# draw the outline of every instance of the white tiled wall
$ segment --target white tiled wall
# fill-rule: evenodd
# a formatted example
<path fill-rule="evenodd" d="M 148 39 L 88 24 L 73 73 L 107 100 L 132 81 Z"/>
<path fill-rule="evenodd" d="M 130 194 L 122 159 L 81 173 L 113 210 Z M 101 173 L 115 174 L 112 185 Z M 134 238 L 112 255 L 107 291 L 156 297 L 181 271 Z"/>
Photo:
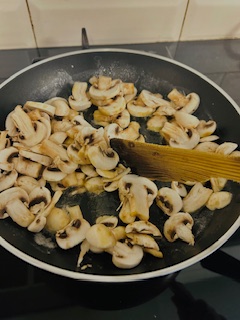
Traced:
<path fill-rule="evenodd" d="M 83 26 L 87 29 L 90 45 L 102 44 L 106 45 L 117 44 L 190 40 L 233 38 L 240 38 L 240 0 L 123 0 L 119 1 L 108 0 L 0 0 L 0 49 L 45 47 L 76 46 L 81 45 L 81 30 Z"/>

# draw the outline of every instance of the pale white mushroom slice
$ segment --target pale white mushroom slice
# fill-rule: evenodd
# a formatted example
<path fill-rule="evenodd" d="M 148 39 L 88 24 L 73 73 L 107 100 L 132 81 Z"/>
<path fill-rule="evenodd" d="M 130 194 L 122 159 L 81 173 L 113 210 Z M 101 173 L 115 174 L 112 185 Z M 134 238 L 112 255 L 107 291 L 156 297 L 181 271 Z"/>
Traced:
<path fill-rule="evenodd" d="M 187 195 L 187 191 L 186 186 L 182 183 L 176 181 L 172 181 L 171 184 L 171 188 L 177 192 L 180 196 L 181 197 L 183 198 L 184 197 Z"/>
<path fill-rule="evenodd" d="M 88 87 L 88 86 L 87 82 L 85 82 L 75 81 L 72 88 L 72 94 L 68 99 L 70 107 L 74 110 L 78 111 L 82 111 L 88 109 L 91 105 L 92 104 L 88 97 L 86 92 Z"/>
<path fill-rule="evenodd" d="M 174 190 L 168 187 L 163 187 L 159 189 L 156 198 L 156 203 L 159 208 L 166 214 L 170 216 L 171 215 L 178 212 L 182 209 L 183 203 L 182 199 L 177 191 Z"/>
<path fill-rule="evenodd" d="M 36 179 L 27 175 L 21 175 L 16 179 L 15 186 L 16 186 L 21 188 L 25 190 L 28 194 L 36 187 L 44 187 L 46 184 L 46 180 L 42 179 L 44 178 L 38 179 Z"/>
<path fill-rule="evenodd" d="M 181 108 L 187 104 L 189 100 L 188 99 L 185 94 L 181 93 L 180 91 L 175 88 L 173 89 L 169 92 L 167 97 L 168 97 L 169 100 L 173 102 L 176 106 Z"/>
<path fill-rule="evenodd" d="M 215 131 L 217 127 L 217 125 L 215 121 L 213 120 L 207 120 L 209 121 L 204 120 L 200 120 L 200 121 L 197 127 L 197 131 L 198 131 L 201 138 L 206 137 L 212 135 Z"/>
<path fill-rule="evenodd" d="M 98 125 L 100 125 L 104 127 L 110 124 L 111 123 L 117 123 L 122 129 L 127 128 L 130 122 L 130 115 L 127 109 L 124 109 L 123 111 L 115 115 L 106 115 L 101 112 L 99 111 L 101 110 L 95 110 L 93 114 L 94 123 Z"/>
<path fill-rule="evenodd" d="M 128 127 L 124 129 L 121 128 L 118 124 L 114 123 L 111 124 L 106 127 L 105 128 L 105 136 L 108 141 L 113 138 L 119 138 L 131 140 L 135 140 L 139 138 L 140 134 L 139 129 L 140 131 L 140 125 L 139 123 L 135 121 L 131 121 Z"/>
<path fill-rule="evenodd" d="M 29 197 L 26 191 L 18 187 L 12 187 L 6 190 L 5 190 L 0 193 L 0 215 L 4 214 L 5 212 L 10 216 L 12 220 L 22 227 L 26 227 L 33 221 L 35 216 L 30 211 L 27 206 L 29 202 Z"/>
<path fill-rule="evenodd" d="M 119 218 L 123 223 L 128 224 L 134 222 L 136 218 L 136 216 L 132 215 L 132 211 L 131 208 L 130 203 L 127 198 L 120 195 L 121 204 L 119 208 L 120 208 L 119 217 Z M 118 183 L 118 189 L 119 187 L 119 181 Z"/>
<path fill-rule="evenodd" d="M 173 117 L 175 115 L 176 111 L 176 109 L 172 106 L 170 102 L 167 103 L 169 104 L 163 105 L 162 105 L 156 109 L 156 111 L 152 114 L 154 115 L 170 117 Z"/>
<path fill-rule="evenodd" d="M 36 109 L 42 111 L 48 114 L 53 117 L 55 113 L 55 107 L 49 104 L 40 102 L 31 101 L 27 101 L 24 105 L 24 108 L 31 109 L 29 110 Z"/>
<path fill-rule="evenodd" d="M 133 100 L 129 101 L 127 104 L 127 109 L 132 116 L 137 117 L 147 117 L 151 115 L 152 115 L 155 110 L 155 108 L 151 107 L 149 107 L 138 97 Z"/>
<path fill-rule="evenodd" d="M 60 198 L 62 194 L 62 192 L 63 191 L 60 190 L 56 191 L 51 199 L 50 203 L 46 206 L 37 214 L 36 214 L 34 219 L 28 227 L 28 231 L 36 233 L 42 231 L 46 225 L 47 219 L 48 216 L 55 206 Z"/>
<path fill-rule="evenodd" d="M 49 137 L 49 141 L 50 140 L 55 143 L 58 144 L 63 144 L 64 142 L 67 138 L 68 137 L 66 132 L 61 132 L 60 131 L 52 133 Z"/>
<path fill-rule="evenodd" d="M 133 174 L 128 174 L 124 176 L 119 180 L 119 195 L 121 202 L 128 202 L 130 207 L 130 212 L 131 216 L 136 217 L 144 221 L 148 221 L 149 217 L 149 209 L 157 195 L 157 188 L 156 184 L 147 178 L 143 177 Z M 121 220 L 123 216 L 121 212 L 124 206 L 120 212 Z M 129 223 L 134 222 L 130 221 Z"/>
<path fill-rule="evenodd" d="M 66 211 L 65 209 L 57 207 L 53 207 L 53 208 L 47 216 L 46 219 L 45 229 L 53 233 L 57 232 L 59 230 L 63 229 L 69 224 L 70 220 L 70 216 Z"/>
<path fill-rule="evenodd" d="M 144 248 L 152 249 L 157 250 L 159 250 L 159 247 L 157 243 L 153 237 L 148 234 L 140 233 L 126 233 L 127 238 L 129 239 L 130 243 L 134 245 L 138 245 Z"/>
<path fill-rule="evenodd" d="M 0 131 L 0 150 L 2 150 L 8 147 L 10 142 L 9 138 L 8 137 L 8 131 L 6 130 L 2 131 Z"/>
<path fill-rule="evenodd" d="M 200 138 L 200 142 L 211 142 L 215 141 L 219 139 L 219 136 L 217 135 L 212 135 L 214 134 L 204 137 Z"/>
<path fill-rule="evenodd" d="M 149 221 L 143 221 L 139 220 L 129 224 L 126 226 L 125 231 L 127 234 L 130 233 L 138 233 L 149 234 L 157 237 L 161 237 L 162 236 L 160 230 L 154 224 Z"/>
<path fill-rule="evenodd" d="M 86 179 L 84 185 L 84 186 L 89 193 L 91 193 L 98 194 L 98 195 L 104 191 L 104 187 L 103 178 L 98 176 L 99 177 L 94 177 Z"/>
<path fill-rule="evenodd" d="M 123 242 L 118 241 L 114 247 L 112 253 L 112 261 L 115 266 L 122 269 L 130 269 L 135 267 L 142 261 L 143 255 L 143 250 L 140 246 L 136 245 L 131 246 L 131 244 L 127 242 L 121 243 Z"/>
<path fill-rule="evenodd" d="M 112 116 L 117 115 L 125 110 L 126 106 L 126 102 L 123 96 L 119 95 L 113 99 L 103 106 L 99 106 L 98 108 L 101 113 L 105 115 Z"/>
<path fill-rule="evenodd" d="M 46 139 L 41 143 L 41 152 L 45 155 L 47 155 L 52 158 L 54 163 L 63 173 L 68 174 L 72 173 L 73 172 L 77 169 L 78 165 L 69 159 L 66 149 L 62 146 L 57 144 L 50 140 Z"/>
<path fill-rule="evenodd" d="M 225 178 L 218 177 L 216 178 L 210 178 L 211 188 L 212 188 L 214 192 L 218 192 L 222 190 L 225 186 L 227 183 L 227 179 Z"/>
<path fill-rule="evenodd" d="M 97 129 L 89 126 L 83 126 L 79 128 L 79 132 L 76 134 L 75 139 L 81 146 L 86 145 L 95 145 L 103 141 L 104 130 L 105 129 L 101 127 Z"/>
<path fill-rule="evenodd" d="M 38 121 L 32 121 L 30 118 L 20 105 L 17 105 L 14 110 L 14 111 L 11 115 L 12 118 L 14 123 L 18 130 L 18 141 L 25 145 L 29 147 L 36 145 L 46 138 L 48 133 L 48 128 L 42 122 Z"/>
<path fill-rule="evenodd" d="M 91 178 L 99 176 L 99 174 L 96 168 L 91 164 L 87 164 L 85 165 L 80 165 L 80 168 L 82 172 L 87 176 L 85 177 Z"/>
<path fill-rule="evenodd" d="M 62 172 L 59 168 L 54 165 L 52 165 L 45 168 L 44 169 L 42 173 L 42 177 L 45 178 L 43 179 L 49 182 L 58 182 L 65 178 L 67 175 L 67 173 Z"/>
<path fill-rule="evenodd" d="M 19 153 L 20 155 L 25 158 L 30 160 L 41 164 L 45 166 L 49 166 L 52 162 L 52 160 L 49 156 L 40 154 L 32 151 L 21 149 L 20 148 Z"/>
<path fill-rule="evenodd" d="M 126 239 L 126 235 L 125 228 L 124 226 L 117 226 L 111 230 L 114 236 L 117 241 L 121 240 Z"/>
<path fill-rule="evenodd" d="M 213 211 L 217 209 L 221 209 L 225 207 L 230 204 L 231 201 L 233 196 L 232 193 L 231 193 L 227 191 L 218 191 L 220 192 L 216 192 L 212 193 L 208 200 L 206 204 L 206 206 L 208 209 Z"/>
<path fill-rule="evenodd" d="M 86 234 L 86 238 L 90 245 L 98 249 L 106 250 L 107 249 L 114 247 L 116 243 L 116 240 L 110 228 L 109 229 L 106 225 L 99 223 L 93 225 L 88 229 Z"/>
<path fill-rule="evenodd" d="M 196 211 L 205 205 L 211 195 L 213 191 L 213 190 L 204 186 L 203 185 L 202 183 L 198 182 L 191 188 L 191 189 L 187 195 L 187 196 L 183 198 L 183 211 L 190 213 L 192 213 Z"/>
<path fill-rule="evenodd" d="M 45 187 L 37 186 L 29 193 L 29 207 L 30 211 L 36 215 L 37 214 L 41 211 L 43 210 L 50 204 L 51 200 L 51 193 L 49 189 Z"/>
<path fill-rule="evenodd" d="M 17 127 L 16 127 L 14 122 L 12 118 L 12 114 L 14 113 L 14 110 L 9 113 L 8 114 L 5 121 L 5 128 L 7 132 L 9 137 L 14 137 L 18 134 L 17 129 Z"/>
<path fill-rule="evenodd" d="M 195 151 L 196 150 L 207 152 L 215 152 L 218 147 L 218 144 L 216 142 L 210 141 L 201 142 L 201 138 L 200 141 L 200 143 L 195 147 Z"/>
<path fill-rule="evenodd" d="M 18 176 L 18 172 L 14 169 L 11 171 L 4 171 L 0 173 L 0 192 L 2 192 L 4 190 L 11 188 L 16 183 Z"/>
<path fill-rule="evenodd" d="M 90 97 L 96 100 L 105 100 L 110 99 L 116 96 L 120 93 L 121 87 L 121 81 L 117 79 L 113 80 L 109 77 L 99 76 L 99 77 L 95 79 L 95 81 L 90 82 L 90 79 L 89 82 L 93 84 L 92 85 L 89 89 L 89 91 Z"/>
<path fill-rule="evenodd" d="M 14 166 L 17 172 L 23 175 L 27 175 L 34 178 L 39 178 L 41 174 L 43 166 L 39 163 L 32 161 L 21 156 L 17 157 L 19 158 L 13 158 L 12 162 L 14 163 Z"/>
<path fill-rule="evenodd" d="M 59 120 L 55 118 L 51 120 L 51 123 L 52 133 L 59 132 L 68 132 L 73 127 L 73 123 L 68 119 L 62 118 L 64 119 Z"/>
<path fill-rule="evenodd" d="M 70 222 L 66 227 L 62 229 L 57 231 L 55 236 L 57 244 L 59 245 L 59 247 L 66 250 L 74 247 L 82 242 L 86 237 L 87 233 L 90 228 L 90 225 L 88 221 L 84 219 L 80 220 L 81 219 L 77 219 L 70 221 Z"/>
<path fill-rule="evenodd" d="M 18 150 L 18 149 L 12 146 L 11 146 L 1 150 L 0 151 L 0 169 L 4 171 L 10 171 L 14 169 L 14 163 L 12 162 L 13 158 L 17 156 L 19 151 Z"/>
<path fill-rule="evenodd" d="M 170 146 L 178 148 L 188 149 L 192 149 L 196 147 L 199 142 L 200 138 L 199 134 L 197 130 L 193 128 L 187 129 L 185 129 L 175 123 L 166 122 L 161 130 L 161 133 L 166 140 Z"/>
<path fill-rule="evenodd" d="M 187 113 L 183 111 L 176 111 L 174 115 L 176 122 L 181 126 L 188 129 L 192 128 L 196 128 L 198 125 L 200 121 L 199 120 L 197 117 L 191 114 Z"/>
<path fill-rule="evenodd" d="M 188 243 L 190 245 L 194 245 L 195 239 L 194 241 L 194 236 L 192 232 L 192 228 L 194 223 L 194 221 L 192 217 L 189 213 L 183 212 L 178 212 L 171 216 L 166 221 L 164 225 L 164 235 L 169 242 L 173 242 L 179 239 L 183 240 L 183 241 Z"/>
<path fill-rule="evenodd" d="M 166 122 L 168 121 L 166 116 L 157 114 L 153 114 L 153 115 L 147 122 L 147 129 L 155 132 L 159 132 L 163 127 Z"/>
<path fill-rule="evenodd" d="M 85 255 L 86 255 L 86 254 L 90 249 L 90 245 L 86 239 L 84 239 L 80 246 L 80 250 L 77 262 L 77 267 L 80 267 Z"/>
<path fill-rule="evenodd" d="M 135 86 L 132 93 L 128 93 L 126 94 L 124 90 L 123 92 L 126 103 L 130 102 L 132 99 L 133 101 L 137 94 L 137 89 Z"/>
<path fill-rule="evenodd" d="M 200 98 L 199 95 L 193 92 L 188 94 L 188 95 L 183 94 L 175 88 L 168 94 L 168 98 L 172 101 L 173 101 L 176 106 L 176 107 L 177 110 L 181 110 L 187 113 L 191 114 L 195 112 L 199 106 L 200 102 Z"/>
<path fill-rule="evenodd" d="M 139 95 L 139 97 L 147 107 L 149 107 L 155 109 L 160 106 L 168 106 L 170 105 L 169 101 L 166 100 L 162 98 L 162 95 L 157 93 L 157 94 L 144 89 L 144 91 L 143 89 Z"/>
<path fill-rule="evenodd" d="M 226 155 L 230 155 L 238 146 L 238 144 L 237 143 L 229 142 L 225 142 L 221 144 L 220 144 L 216 150 L 216 153 L 218 153 Z"/>
<path fill-rule="evenodd" d="M 88 157 L 91 163 L 95 168 L 103 170 L 110 170 L 114 169 L 117 165 L 119 161 L 119 157 L 117 153 L 112 148 L 100 145 L 97 146 L 93 145 L 94 146 L 90 146 L 87 152 Z"/>
<path fill-rule="evenodd" d="M 67 100 L 61 97 L 54 97 L 50 99 L 46 101 L 45 100 L 45 104 L 51 105 L 55 107 L 55 113 L 54 115 L 58 117 L 65 117 L 69 115 L 70 111 L 70 109 Z"/>
<path fill-rule="evenodd" d="M 96 220 L 96 224 L 100 223 L 103 224 L 112 230 L 113 229 L 117 227 L 118 222 L 118 218 L 116 216 L 112 215 L 101 215 L 103 216 L 99 216 Z"/>

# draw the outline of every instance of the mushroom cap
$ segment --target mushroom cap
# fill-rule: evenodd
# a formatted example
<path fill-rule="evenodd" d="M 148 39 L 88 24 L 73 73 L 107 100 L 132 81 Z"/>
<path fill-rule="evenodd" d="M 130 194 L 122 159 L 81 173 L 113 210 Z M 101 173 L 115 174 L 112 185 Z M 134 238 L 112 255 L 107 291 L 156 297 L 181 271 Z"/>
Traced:
<path fill-rule="evenodd" d="M 122 269 L 129 269 L 133 268 L 138 265 L 141 261 L 143 257 L 143 250 L 140 246 L 136 245 L 132 245 L 127 242 L 123 243 L 118 241 L 114 247 L 113 249 L 112 256 L 112 261 L 115 266 Z"/>

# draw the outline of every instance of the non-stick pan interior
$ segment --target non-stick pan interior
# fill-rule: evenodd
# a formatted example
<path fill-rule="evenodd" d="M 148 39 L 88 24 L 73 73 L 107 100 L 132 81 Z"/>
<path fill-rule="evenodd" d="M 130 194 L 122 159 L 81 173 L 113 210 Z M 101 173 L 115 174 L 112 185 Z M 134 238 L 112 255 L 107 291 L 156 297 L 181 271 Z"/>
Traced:
<path fill-rule="evenodd" d="M 88 50 L 59 56 L 45 60 L 21 71 L 2 84 L 0 91 L 1 129 L 4 129 L 6 115 L 18 104 L 24 104 L 27 100 L 44 101 L 55 96 L 60 96 L 66 98 L 71 94 L 71 87 L 75 81 L 88 81 L 92 75 L 105 75 L 121 79 L 126 82 L 133 82 L 139 91 L 145 89 L 155 92 L 159 92 L 165 97 L 174 88 L 182 89 L 186 94 L 193 92 L 198 93 L 201 99 L 201 104 L 195 115 L 200 119 L 213 119 L 218 123 L 217 133 L 220 137 L 219 143 L 229 141 L 240 144 L 239 129 L 239 109 L 227 94 L 201 74 L 181 64 L 155 55 L 125 50 Z M 14 224 L 10 219 L 0 220 L 0 235 L 3 239 L 0 243 L 15 254 L 33 264 L 50 271 L 78 279 L 97 280 L 90 275 L 101 276 L 99 281 L 104 281 L 105 276 L 123 276 L 122 280 L 127 280 L 134 275 L 139 279 L 166 274 L 176 271 L 197 261 L 210 253 L 224 243 L 239 226 L 239 184 L 228 182 L 226 189 L 234 194 L 232 202 L 228 207 L 214 212 L 204 209 L 194 214 L 195 225 L 193 231 L 197 242 L 193 247 L 180 241 L 169 243 L 165 239 L 159 240 L 159 245 L 164 255 L 164 259 L 158 259 L 149 255 L 145 257 L 140 265 L 130 270 L 123 270 L 113 267 L 110 254 L 87 254 L 86 262 L 93 266 L 83 271 L 76 270 L 76 263 L 79 252 L 79 246 L 66 251 L 54 246 L 39 245 L 39 237 Z M 70 204 L 80 204 L 85 218 L 92 224 L 100 214 L 117 214 L 116 210 L 119 205 L 118 193 L 104 193 L 98 196 L 90 194 L 76 195 L 71 196 L 71 192 L 67 192 L 57 205 Z M 160 212 L 158 206 L 152 205 L 149 219 L 162 229 L 163 223 L 166 219 Z M 156 142 L 158 138 L 155 134 L 148 133 L 142 121 L 142 131 L 149 142 Z M 85 116 L 90 120 L 91 112 L 87 111 Z M 49 238 L 49 234 L 43 234 L 44 239 Z"/>

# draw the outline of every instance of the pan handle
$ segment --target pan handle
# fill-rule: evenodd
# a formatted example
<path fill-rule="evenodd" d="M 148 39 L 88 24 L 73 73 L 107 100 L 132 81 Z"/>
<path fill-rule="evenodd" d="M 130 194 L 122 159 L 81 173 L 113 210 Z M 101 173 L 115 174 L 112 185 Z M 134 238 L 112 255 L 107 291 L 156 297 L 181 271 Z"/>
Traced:
<path fill-rule="evenodd" d="M 238 282 L 240 282 L 240 271 L 239 273 L 240 267 L 240 262 L 239 260 L 224 252 L 220 250 L 218 250 L 213 253 L 201 261 L 201 265 L 205 268 L 216 273 L 229 277 L 234 280 Z"/>

